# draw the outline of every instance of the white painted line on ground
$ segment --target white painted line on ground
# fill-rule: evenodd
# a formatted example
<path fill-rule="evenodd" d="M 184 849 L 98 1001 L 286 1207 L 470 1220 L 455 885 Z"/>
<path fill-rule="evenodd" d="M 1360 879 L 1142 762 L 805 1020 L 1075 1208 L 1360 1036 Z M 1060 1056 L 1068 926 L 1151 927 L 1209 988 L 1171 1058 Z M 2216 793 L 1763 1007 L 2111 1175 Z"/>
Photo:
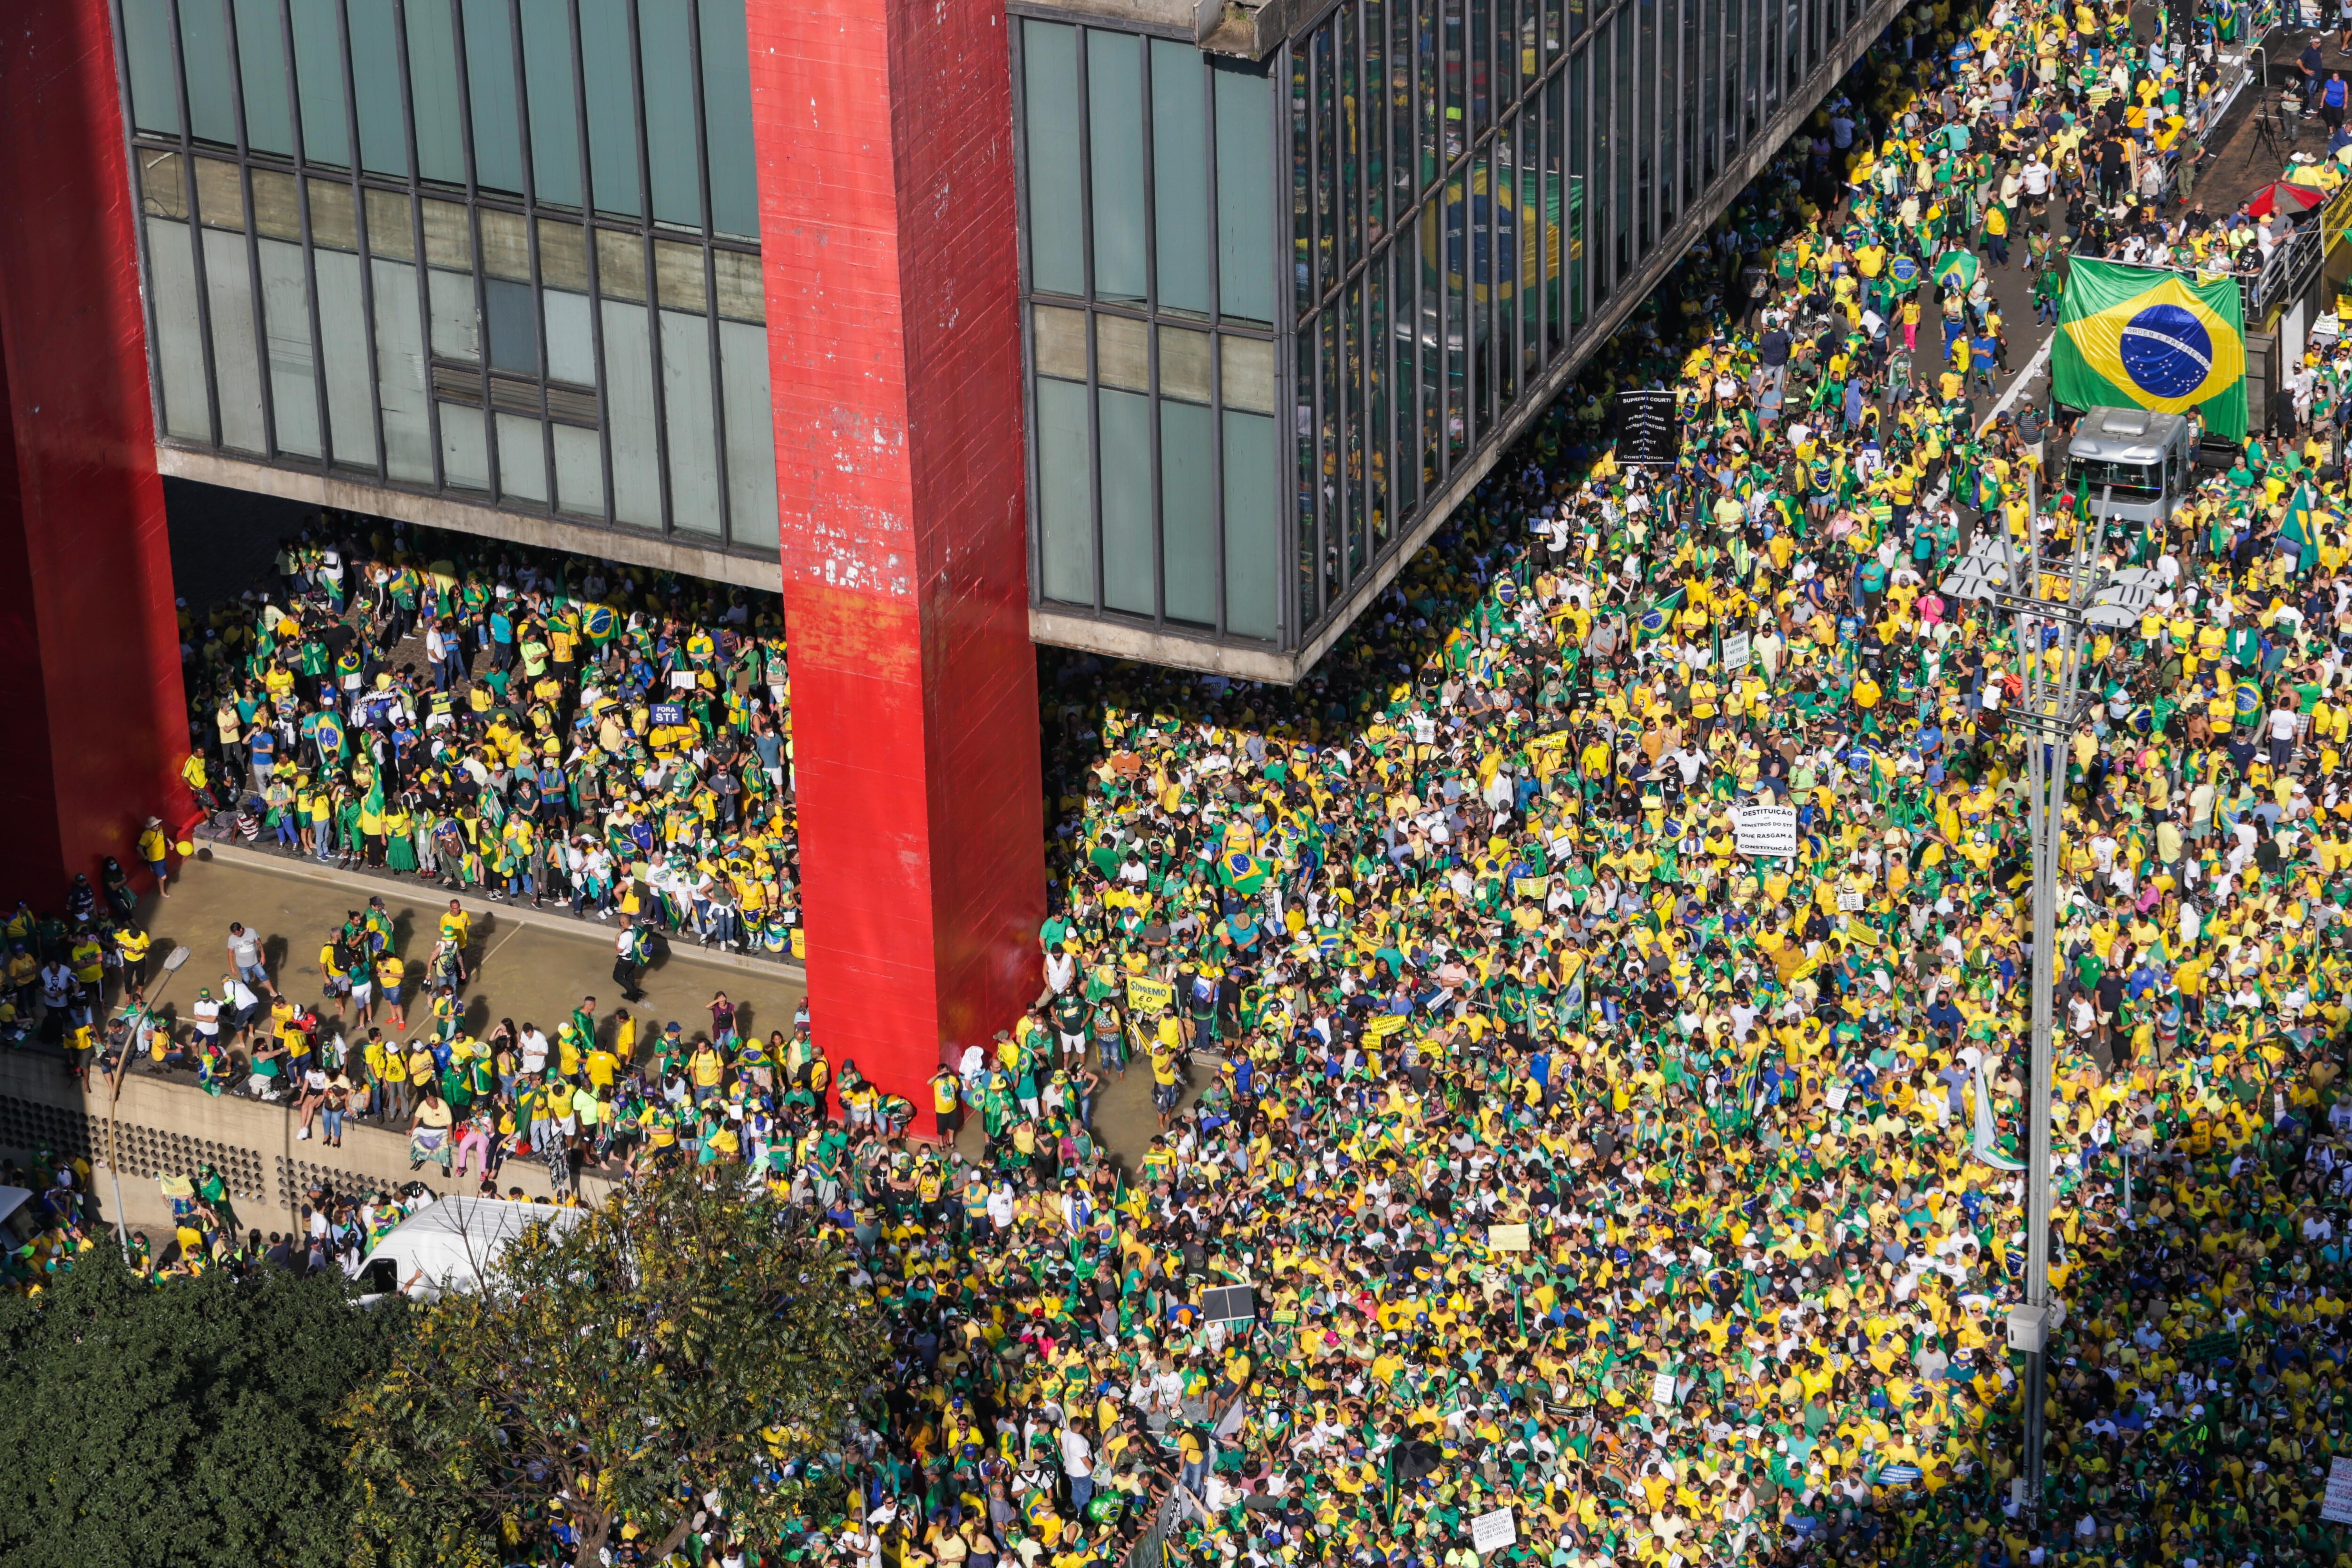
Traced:
<path fill-rule="evenodd" d="M 2000 415 L 2008 410 L 2038 375 L 2049 358 L 2057 334 L 2056 329 L 2052 331 L 2043 341 L 1979 427 L 1979 434 L 1993 424 Z"/>

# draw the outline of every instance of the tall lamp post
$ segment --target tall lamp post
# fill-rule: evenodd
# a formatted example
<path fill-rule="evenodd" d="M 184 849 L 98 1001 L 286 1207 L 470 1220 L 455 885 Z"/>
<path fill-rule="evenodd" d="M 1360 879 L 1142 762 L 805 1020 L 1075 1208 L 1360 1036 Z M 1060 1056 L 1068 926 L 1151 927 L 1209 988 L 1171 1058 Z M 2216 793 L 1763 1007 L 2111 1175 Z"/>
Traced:
<path fill-rule="evenodd" d="M 188 962 L 192 950 L 183 943 L 174 947 L 163 960 L 163 975 L 153 996 L 143 998 L 142 1006 L 132 1015 L 110 1084 L 107 1128 L 107 1160 L 112 1188 L 113 1210 L 118 1243 L 126 1259 L 131 1256 L 121 1186 L 117 1129 L 117 1111 L 122 1083 L 128 1073 L 133 1051 L 138 1047 L 146 1022 L 152 1015 L 155 1003 L 173 974 Z"/>
<path fill-rule="evenodd" d="M 2084 654 L 2096 631 L 2130 625 L 2155 595 L 2155 575 L 2143 567 L 2109 571 L 2103 560 L 2112 490 L 2104 486 L 2095 515 L 2079 519 L 2067 556 L 2044 560 L 2038 522 L 2029 525 L 2022 548 L 2000 532 L 1983 539 L 1938 587 L 1958 598 L 1989 603 L 2011 617 L 2023 689 L 2004 721 L 2024 731 L 2032 874 L 2032 941 L 2030 1082 L 2023 1113 L 2029 1129 L 2026 1168 L 2027 1274 L 2023 1303 L 2009 1314 L 2009 1344 L 2025 1355 L 2023 1507 L 2038 1512 L 2042 1496 L 2046 1352 L 2049 1336 L 2063 1321 L 2063 1305 L 2053 1300 L 2048 1281 L 2053 1164 L 2051 1129 L 2057 889 L 2072 743 L 2085 716 L 2079 696 Z"/>

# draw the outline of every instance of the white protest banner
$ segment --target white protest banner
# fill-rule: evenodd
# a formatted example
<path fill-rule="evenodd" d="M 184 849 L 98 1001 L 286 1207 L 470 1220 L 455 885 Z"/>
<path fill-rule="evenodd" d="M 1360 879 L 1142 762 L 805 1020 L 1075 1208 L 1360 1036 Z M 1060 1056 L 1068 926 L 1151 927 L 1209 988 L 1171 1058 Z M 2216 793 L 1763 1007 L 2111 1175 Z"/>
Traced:
<path fill-rule="evenodd" d="M 2333 1459 L 2326 1486 L 2321 1514 L 2322 1520 L 2332 1522 L 2352 1522 L 2352 1457 L 2339 1456 Z"/>
<path fill-rule="evenodd" d="M 1514 1509 L 1507 1506 L 1478 1516 L 1472 1522 L 1472 1545 L 1480 1556 L 1509 1547 L 1517 1542 Z"/>
<path fill-rule="evenodd" d="M 1756 857 L 1794 858 L 1798 845 L 1797 813 L 1796 807 L 1759 803 L 1741 807 L 1734 814 L 1735 847 L 1739 854 Z"/>
<path fill-rule="evenodd" d="M 1747 668 L 1753 660 L 1751 634 L 1742 630 L 1722 638 L 1722 659 L 1725 671 L 1733 671 Z"/>

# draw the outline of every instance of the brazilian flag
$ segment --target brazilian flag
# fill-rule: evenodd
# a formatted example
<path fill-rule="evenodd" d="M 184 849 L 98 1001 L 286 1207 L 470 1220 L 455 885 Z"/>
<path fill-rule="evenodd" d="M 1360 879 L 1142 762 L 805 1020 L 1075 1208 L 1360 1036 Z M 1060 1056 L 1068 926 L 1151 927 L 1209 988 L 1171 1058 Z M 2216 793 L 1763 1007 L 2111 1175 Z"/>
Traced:
<path fill-rule="evenodd" d="M 1685 592 L 1681 586 L 1654 601 L 1636 619 L 1634 643 L 1637 647 L 1643 640 L 1664 635 L 1673 618 L 1682 608 Z"/>
<path fill-rule="evenodd" d="M 2248 426 L 2242 300 L 2235 281 L 2198 282 L 2171 271 L 2081 258 L 2071 261 L 2053 355 L 2053 394 L 2070 406 L 2133 405 L 2174 415 L 2199 408 L 2208 430 L 2231 440 L 2243 439 Z"/>
<path fill-rule="evenodd" d="M 1236 893 L 1245 895 L 1257 891 L 1264 884 L 1268 874 L 1266 865 L 1246 851 L 1234 850 L 1223 855 L 1218 861 L 1216 872 L 1219 881 Z"/>
<path fill-rule="evenodd" d="M 582 635 L 593 647 L 600 649 L 609 642 L 620 627 L 620 619 L 614 608 L 604 604 L 590 603 L 583 607 L 580 622 Z"/>
<path fill-rule="evenodd" d="M 2297 486 L 2288 503 L 2286 514 L 2276 538 L 2277 545 L 2283 552 L 2292 550 L 2295 552 L 2297 573 L 2307 572 L 2319 563 L 2320 521 L 2317 516 L 2318 499 L 2309 483 Z"/>

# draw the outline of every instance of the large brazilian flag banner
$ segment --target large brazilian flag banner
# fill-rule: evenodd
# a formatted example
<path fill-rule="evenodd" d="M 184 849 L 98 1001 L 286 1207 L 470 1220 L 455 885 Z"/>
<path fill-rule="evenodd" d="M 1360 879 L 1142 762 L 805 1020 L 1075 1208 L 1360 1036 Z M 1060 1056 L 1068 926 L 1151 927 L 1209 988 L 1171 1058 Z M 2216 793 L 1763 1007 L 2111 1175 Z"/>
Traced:
<path fill-rule="evenodd" d="M 2171 271 L 2099 260 L 2075 259 L 2069 266 L 2058 337 L 2053 348 L 2053 392 L 2057 400 L 2075 408 L 2129 405 L 2176 415 L 2198 407 L 2209 432 L 2231 439 L 2243 439 L 2248 423 L 2242 300 L 2234 280 L 2200 283 Z"/>

